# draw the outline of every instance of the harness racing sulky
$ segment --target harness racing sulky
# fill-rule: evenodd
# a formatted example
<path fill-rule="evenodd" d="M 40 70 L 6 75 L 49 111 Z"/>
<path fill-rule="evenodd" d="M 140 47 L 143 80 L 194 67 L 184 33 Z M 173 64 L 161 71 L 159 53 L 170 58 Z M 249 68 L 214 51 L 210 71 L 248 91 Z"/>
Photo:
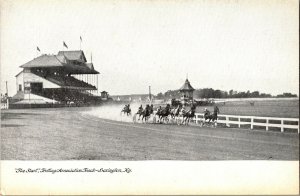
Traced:
<path fill-rule="evenodd" d="M 180 104 L 176 106 L 171 106 L 170 104 L 166 104 L 164 108 L 161 105 L 154 108 L 153 104 L 146 104 L 145 106 L 141 105 L 138 107 L 137 111 L 133 114 L 132 119 L 133 123 L 138 123 L 167 124 L 188 125 L 192 122 L 196 123 L 196 112 L 197 104 L 193 104 L 189 107 L 186 108 L 184 105 Z M 219 108 L 216 105 L 212 114 L 206 107 L 204 110 L 203 118 L 201 120 L 197 119 L 201 127 L 203 126 L 212 127 L 216 127 L 217 123 L 218 115 L 220 112 Z M 131 111 L 129 103 L 122 109 L 121 114 L 124 115 L 131 116 Z"/>
<path fill-rule="evenodd" d="M 123 109 L 121 111 L 120 115 L 124 115 L 131 116 L 131 111 L 130 104 L 126 105 L 125 105 Z"/>

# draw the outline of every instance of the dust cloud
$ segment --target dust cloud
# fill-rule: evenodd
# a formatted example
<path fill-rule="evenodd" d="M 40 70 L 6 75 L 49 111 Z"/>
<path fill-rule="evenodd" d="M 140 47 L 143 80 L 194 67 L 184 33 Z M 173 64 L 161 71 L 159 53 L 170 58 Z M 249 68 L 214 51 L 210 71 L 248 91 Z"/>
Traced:
<path fill-rule="evenodd" d="M 141 104 L 142 103 L 131 103 L 130 105 L 131 111 L 131 115 L 127 116 L 127 114 L 125 114 L 121 113 L 122 109 L 123 109 L 125 104 L 117 104 L 113 105 L 113 104 L 108 105 L 104 105 L 100 107 L 94 108 L 90 111 L 86 112 L 87 114 L 92 115 L 99 118 L 112 120 L 126 122 L 133 122 L 133 118 L 134 114 L 138 111 L 138 109 Z M 146 104 L 142 104 L 144 109 Z"/>

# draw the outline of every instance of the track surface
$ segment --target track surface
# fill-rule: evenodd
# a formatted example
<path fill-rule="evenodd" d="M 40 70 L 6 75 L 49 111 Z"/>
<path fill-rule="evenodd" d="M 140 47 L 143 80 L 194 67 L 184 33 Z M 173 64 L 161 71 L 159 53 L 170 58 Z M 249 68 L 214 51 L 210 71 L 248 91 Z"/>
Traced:
<path fill-rule="evenodd" d="M 58 108 L 54 109 L 11 110 L 1 111 L 1 159 L 4 160 L 299 160 L 299 135 L 292 133 L 265 132 L 265 131 L 224 128 L 209 128 L 189 126 L 164 125 L 160 124 L 136 124 L 102 119 L 86 114 L 92 108 Z"/>

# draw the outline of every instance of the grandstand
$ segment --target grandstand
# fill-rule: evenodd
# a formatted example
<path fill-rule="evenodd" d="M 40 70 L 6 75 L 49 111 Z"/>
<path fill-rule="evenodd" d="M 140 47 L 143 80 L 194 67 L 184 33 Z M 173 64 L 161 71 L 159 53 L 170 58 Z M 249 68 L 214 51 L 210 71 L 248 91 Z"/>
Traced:
<path fill-rule="evenodd" d="M 74 51 L 59 51 L 57 55 L 50 55 L 44 54 L 20 66 L 23 70 L 16 75 L 17 94 L 11 100 L 16 104 L 32 104 L 36 103 L 43 104 L 50 104 L 48 103 L 66 105 L 83 105 L 96 104 L 101 102 L 101 98 L 98 94 L 98 76 L 99 72 L 95 70 L 92 62 L 88 64 L 83 50 L 78 50 Z"/>

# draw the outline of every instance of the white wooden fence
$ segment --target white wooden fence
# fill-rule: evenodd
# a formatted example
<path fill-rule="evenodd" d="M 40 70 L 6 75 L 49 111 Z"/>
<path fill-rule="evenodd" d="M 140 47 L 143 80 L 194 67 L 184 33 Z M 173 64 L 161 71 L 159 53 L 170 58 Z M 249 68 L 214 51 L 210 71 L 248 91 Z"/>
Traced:
<path fill-rule="evenodd" d="M 241 125 L 250 125 L 251 130 L 252 129 L 256 126 L 265 127 L 266 131 L 268 131 L 270 127 L 275 127 L 280 128 L 281 132 L 284 132 L 285 129 L 293 129 L 297 130 L 299 135 L 299 119 L 297 118 L 287 118 L 267 117 L 247 116 L 224 115 L 223 115 L 218 115 L 217 125 L 218 124 L 226 124 L 226 126 L 230 126 L 230 124 L 237 124 L 240 129 Z M 194 123 L 199 124 L 204 121 L 203 120 L 203 115 L 205 114 L 199 113 L 195 113 L 196 117 L 193 121 Z M 266 121 L 264 122 L 260 122 L 262 121 Z"/>

